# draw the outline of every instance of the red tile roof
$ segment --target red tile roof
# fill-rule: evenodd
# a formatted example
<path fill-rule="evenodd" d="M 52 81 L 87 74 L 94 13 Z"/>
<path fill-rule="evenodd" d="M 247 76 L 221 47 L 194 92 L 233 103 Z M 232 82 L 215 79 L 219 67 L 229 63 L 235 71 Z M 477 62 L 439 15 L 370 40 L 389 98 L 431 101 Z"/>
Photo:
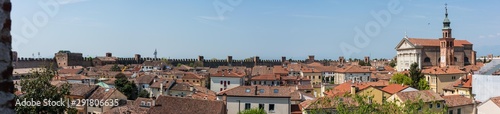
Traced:
<path fill-rule="evenodd" d="M 450 95 L 449 96 L 445 96 L 441 97 L 444 98 L 446 102 L 446 104 L 450 109 L 450 107 L 454 107 L 468 105 L 472 105 L 474 104 L 473 99 L 468 98 L 461 95 Z"/>
<path fill-rule="evenodd" d="M 341 68 L 336 69 L 335 72 L 344 73 L 370 73 L 372 72 L 368 69 L 370 68 L 362 68 L 361 66 L 355 65 L 351 65 L 349 66 L 348 66 Z"/>
<path fill-rule="evenodd" d="M 197 74 L 190 72 L 185 72 L 183 77 L 181 78 L 184 79 L 203 79 L 203 77 L 198 75 L 199 74 Z"/>
<path fill-rule="evenodd" d="M 436 38 L 432 39 L 416 38 L 408 38 L 408 42 L 409 40 L 413 45 L 420 46 L 440 46 L 440 40 Z M 466 40 L 455 40 L 454 42 L 454 46 L 459 47 L 466 45 L 472 45 L 472 43 L 471 43 Z"/>
<path fill-rule="evenodd" d="M 251 76 L 251 80 L 264 81 L 272 81 L 279 80 L 279 77 L 278 77 L 273 74 L 268 74 L 266 75 L 260 75 L 252 77 Z"/>
<path fill-rule="evenodd" d="M 434 67 L 426 68 L 422 70 L 422 73 L 427 74 L 464 74 L 467 72 L 460 70 L 458 67 L 452 66 L 447 68 L 441 67 Z"/>
<path fill-rule="evenodd" d="M 88 96 L 95 90 L 99 87 L 96 85 L 80 84 L 71 84 L 71 88 L 69 89 L 70 93 L 70 95 L 81 96 L 87 97 Z"/>
<path fill-rule="evenodd" d="M 472 74 L 469 74 L 469 75 L 461 77 L 461 79 L 455 81 L 453 85 L 453 87 L 457 87 L 468 88 L 472 88 Z"/>
<path fill-rule="evenodd" d="M 219 101 L 203 100 L 187 98 L 176 97 L 164 96 L 159 96 L 156 101 L 156 106 L 150 108 L 148 112 L 148 114 L 225 114 L 226 106 L 225 106 L 223 101 Z"/>
<path fill-rule="evenodd" d="M 394 94 L 403 90 L 409 87 L 409 86 L 404 85 L 400 84 L 391 84 L 381 89 L 384 91 L 391 94 Z"/>
<path fill-rule="evenodd" d="M 393 94 L 397 96 L 404 102 L 409 100 L 412 101 L 419 99 L 420 99 L 424 102 L 431 102 L 438 101 L 442 101 L 444 100 L 440 95 L 436 93 L 431 90 L 422 90 L 420 91 L 416 91 L 400 92 L 395 94 Z"/>
<path fill-rule="evenodd" d="M 219 71 L 219 72 L 212 74 L 211 73 L 211 77 L 240 77 L 240 78 L 245 76 L 244 73 L 237 72 L 227 71 Z"/>

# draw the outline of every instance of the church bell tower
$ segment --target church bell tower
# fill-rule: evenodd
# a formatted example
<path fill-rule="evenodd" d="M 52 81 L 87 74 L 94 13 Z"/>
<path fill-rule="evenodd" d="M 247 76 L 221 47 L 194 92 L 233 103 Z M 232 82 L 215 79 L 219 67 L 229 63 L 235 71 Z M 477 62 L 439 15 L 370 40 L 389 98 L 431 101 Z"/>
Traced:
<path fill-rule="evenodd" d="M 446 67 L 454 64 L 455 60 L 454 55 L 454 42 L 455 38 L 453 38 L 451 33 L 452 31 L 452 29 L 450 27 L 450 22 L 448 18 L 447 5 L 446 3 L 445 5 L 445 10 L 446 10 L 445 14 L 445 18 L 443 22 L 442 34 L 442 38 L 439 38 L 440 42 L 440 67 Z"/>

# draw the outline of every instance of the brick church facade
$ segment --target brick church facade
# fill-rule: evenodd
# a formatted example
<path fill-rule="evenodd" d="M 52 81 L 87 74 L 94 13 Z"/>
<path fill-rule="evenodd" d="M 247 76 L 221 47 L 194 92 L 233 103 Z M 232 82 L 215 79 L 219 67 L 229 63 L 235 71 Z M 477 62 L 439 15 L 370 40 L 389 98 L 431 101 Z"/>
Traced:
<path fill-rule="evenodd" d="M 448 18 L 448 13 L 446 8 L 445 18 L 443 22 L 442 34 L 442 38 L 409 38 L 406 36 L 400 41 L 396 47 L 397 55 L 397 71 L 402 71 L 409 70 L 412 63 L 418 63 L 420 68 L 430 66 L 437 66 L 441 67 L 452 66 L 456 66 L 475 65 L 476 52 L 473 49 L 473 44 L 466 40 L 457 40 L 452 37 L 452 30 L 450 26 L 450 22 Z"/>

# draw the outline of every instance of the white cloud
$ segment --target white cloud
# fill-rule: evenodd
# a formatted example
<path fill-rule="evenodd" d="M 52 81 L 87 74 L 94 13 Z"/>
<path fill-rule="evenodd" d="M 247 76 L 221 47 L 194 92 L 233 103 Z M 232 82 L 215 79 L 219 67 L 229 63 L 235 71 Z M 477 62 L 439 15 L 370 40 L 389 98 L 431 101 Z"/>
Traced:
<path fill-rule="evenodd" d="M 492 38 L 496 36 L 494 35 L 488 35 L 488 37 Z"/>
<path fill-rule="evenodd" d="M 481 35 L 480 34 L 479 38 L 485 38 L 485 36 Z"/>

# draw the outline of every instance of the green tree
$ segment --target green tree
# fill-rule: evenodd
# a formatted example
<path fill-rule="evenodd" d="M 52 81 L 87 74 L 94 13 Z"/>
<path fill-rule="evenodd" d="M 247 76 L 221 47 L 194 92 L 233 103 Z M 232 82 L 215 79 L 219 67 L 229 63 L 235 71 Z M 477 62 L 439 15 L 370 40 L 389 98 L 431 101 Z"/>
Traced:
<path fill-rule="evenodd" d="M 71 86 L 70 84 L 66 83 L 58 87 L 51 84 L 50 82 L 54 76 L 56 72 L 51 69 L 53 67 L 46 67 L 39 70 L 34 71 L 30 75 L 22 79 L 20 84 L 25 95 L 15 98 L 17 99 L 16 104 L 21 102 L 25 100 L 28 101 L 39 101 L 42 103 L 41 106 L 36 106 L 16 105 L 15 109 L 17 113 L 34 113 L 34 112 L 42 114 L 64 113 L 66 111 L 71 111 L 72 109 L 67 107 L 66 104 L 62 105 L 54 106 L 43 105 L 44 100 L 58 101 L 62 100 L 65 104 L 70 100 L 64 96 L 71 94 L 69 90 Z"/>
<path fill-rule="evenodd" d="M 143 90 L 139 92 L 138 97 L 147 98 L 149 98 L 149 94 L 150 95 L 148 91 L 144 90 Z"/>
<path fill-rule="evenodd" d="M 391 78 L 391 83 L 399 84 L 410 85 L 412 82 L 411 78 L 404 74 L 398 73 L 394 74 Z"/>
<path fill-rule="evenodd" d="M 132 82 L 127 79 L 128 78 L 123 75 L 125 74 L 120 73 L 115 76 L 116 80 L 115 81 L 115 87 L 121 92 L 128 97 L 126 98 L 130 100 L 135 100 L 138 96 L 138 89 L 136 85 L 132 80 Z"/>
<path fill-rule="evenodd" d="M 184 64 L 178 63 L 177 66 L 178 67 L 182 66 Z"/>
<path fill-rule="evenodd" d="M 237 113 L 239 114 L 265 114 L 267 113 L 263 110 L 265 109 L 255 108 L 251 108 L 253 109 L 244 110 L 240 112 Z"/>
<path fill-rule="evenodd" d="M 371 102 L 372 96 L 359 95 L 355 94 L 355 95 L 346 94 L 344 95 L 339 97 L 339 96 L 332 98 L 325 97 L 321 98 L 312 103 L 309 107 L 313 107 L 314 110 L 310 110 L 310 113 L 315 114 L 322 114 L 329 113 L 332 111 L 339 114 L 394 114 L 405 113 L 410 114 L 423 113 L 427 114 L 432 113 L 445 113 L 448 109 L 445 107 L 438 111 L 432 111 L 427 108 L 423 108 L 425 104 L 422 99 L 415 99 L 404 101 L 399 105 L 394 102 L 383 101 L 383 103 Z M 331 110 L 332 107 L 335 110 Z"/>
<path fill-rule="evenodd" d="M 110 70 L 113 71 L 120 71 L 122 69 L 116 64 L 114 64 L 111 68 Z"/>
<path fill-rule="evenodd" d="M 420 89 L 418 85 L 420 84 L 417 84 L 421 81 L 420 80 L 424 78 L 424 77 L 421 71 L 418 67 L 418 63 L 414 62 L 416 63 L 411 64 L 409 71 L 409 76 L 411 77 L 412 81 L 411 85 L 409 86 L 413 86 L 412 87 Z"/>
<path fill-rule="evenodd" d="M 394 68 L 396 66 L 396 62 L 397 61 L 393 60 L 389 63 L 390 66 Z"/>
<path fill-rule="evenodd" d="M 418 84 L 418 89 L 421 90 L 429 90 L 430 88 L 428 83 L 425 79 L 421 79 Z"/>
<path fill-rule="evenodd" d="M 360 61 L 359 60 L 358 65 L 362 66 L 366 66 L 366 63 L 364 61 Z"/>

